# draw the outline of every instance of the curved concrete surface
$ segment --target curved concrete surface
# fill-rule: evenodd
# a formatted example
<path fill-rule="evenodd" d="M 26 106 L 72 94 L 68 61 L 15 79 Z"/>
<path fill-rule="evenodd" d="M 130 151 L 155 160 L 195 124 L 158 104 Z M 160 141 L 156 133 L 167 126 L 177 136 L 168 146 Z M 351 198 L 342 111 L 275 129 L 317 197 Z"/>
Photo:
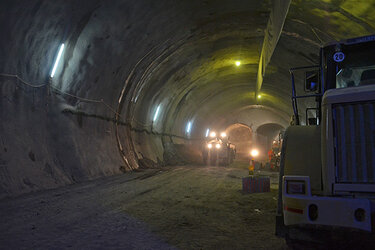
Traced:
<path fill-rule="evenodd" d="M 170 1 L 84 0 L 80 1 L 64 0 L 49 1 L 45 0 L 5 0 L 0 2 L 0 81 L 1 98 L 0 197 L 64 185 L 89 179 L 116 174 L 141 167 L 155 167 L 167 164 L 187 163 L 191 159 L 198 162 L 200 142 L 207 128 L 225 128 L 234 123 L 243 123 L 255 130 L 264 124 L 274 123 L 287 127 L 291 113 L 288 68 L 318 63 L 318 47 L 329 41 L 370 34 L 375 32 L 374 1 L 325 0 L 319 1 L 292 1 L 279 42 L 267 68 L 259 98 L 255 98 L 255 85 L 261 48 L 272 5 L 271 1 Z M 61 43 L 65 48 L 53 79 L 49 77 Z M 236 66 L 238 60 L 242 65 Z"/>

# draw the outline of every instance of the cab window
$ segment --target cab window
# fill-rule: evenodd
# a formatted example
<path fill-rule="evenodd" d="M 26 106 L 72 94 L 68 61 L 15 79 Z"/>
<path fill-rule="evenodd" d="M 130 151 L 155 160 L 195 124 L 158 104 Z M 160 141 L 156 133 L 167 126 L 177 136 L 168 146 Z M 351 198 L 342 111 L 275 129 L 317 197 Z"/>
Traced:
<path fill-rule="evenodd" d="M 341 88 L 355 87 L 375 84 L 375 55 L 375 42 L 365 42 L 367 43 L 347 44 L 342 44 L 329 46 L 324 49 L 324 59 L 326 62 L 326 68 L 325 66 L 324 71 L 326 82 L 326 89 Z"/>
<path fill-rule="evenodd" d="M 343 88 L 361 86 L 372 84 L 375 84 L 375 65 L 371 65 L 373 66 L 355 67 L 348 67 L 342 68 L 337 72 L 336 77 L 336 88 Z"/>

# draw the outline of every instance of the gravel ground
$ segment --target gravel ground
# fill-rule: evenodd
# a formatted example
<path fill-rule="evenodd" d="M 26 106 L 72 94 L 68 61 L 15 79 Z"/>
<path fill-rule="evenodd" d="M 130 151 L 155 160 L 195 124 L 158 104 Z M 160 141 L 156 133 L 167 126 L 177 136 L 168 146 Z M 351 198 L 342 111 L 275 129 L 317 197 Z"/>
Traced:
<path fill-rule="evenodd" d="M 0 200 L 0 249 L 174 249 L 285 249 L 285 241 L 274 236 L 274 221 L 277 191 L 277 173 L 259 173 L 271 175 L 271 193 L 243 194 L 241 190 L 241 177 L 246 176 L 247 171 L 245 164 L 237 163 L 228 168 L 218 167 L 187 166 L 161 169 L 151 169 L 74 185 L 52 190 L 29 194 L 14 198 Z"/>

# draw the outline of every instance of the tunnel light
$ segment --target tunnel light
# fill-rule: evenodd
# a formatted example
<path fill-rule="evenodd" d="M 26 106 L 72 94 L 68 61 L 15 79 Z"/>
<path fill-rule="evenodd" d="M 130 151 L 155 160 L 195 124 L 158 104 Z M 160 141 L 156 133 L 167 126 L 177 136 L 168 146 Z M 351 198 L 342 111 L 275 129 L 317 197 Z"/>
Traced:
<path fill-rule="evenodd" d="M 153 118 L 153 122 L 155 122 L 156 121 L 159 114 L 160 109 L 160 105 L 159 104 L 156 110 Z"/>
<path fill-rule="evenodd" d="M 216 131 L 215 133 L 214 131 L 210 133 L 210 137 L 212 138 L 216 137 Z"/>
<path fill-rule="evenodd" d="M 251 156 L 254 157 L 258 156 L 259 155 L 259 151 L 256 149 L 252 149 L 250 153 Z"/>
<path fill-rule="evenodd" d="M 212 148 L 212 144 L 211 143 L 206 146 L 210 149 Z"/>
<path fill-rule="evenodd" d="M 64 44 L 65 43 L 61 44 L 56 60 L 54 65 L 50 76 L 52 77 L 50 78 L 53 78 L 55 73 L 60 60 L 64 49 Z"/>
<path fill-rule="evenodd" d="M 210 129 L 207 129 L 206 132 L 205 137 L 208 137 L 209 135 Z"/>
<path fill-rule="evenodd" d="M 235 64 L 238 68 L 241 64 L 241 62 L 240 61 L 236 61 Z"/>
<path fill-rule="evenodd" d="M 223 132 L 219 135 L 223 138 L 227 136 L 228 135 L 224 132 Z"/>
<path fill-rule="evenodd" d="M 188 133 L 188 135 L 191 131 L 192 123 L 193 122 L 189 121 L 186 127 L 186 133 Z"/>
<path fill-rule="evenodd" d="M 222 148 L 221 147 L 221 145 L 219 144 L 217 144 L 214 146 L 218 149 Z"/>
<path fill-rule="evenodd" d="M 261 99 L 262 96 L 260 94 L 256 97 L 259 99 Z"/>

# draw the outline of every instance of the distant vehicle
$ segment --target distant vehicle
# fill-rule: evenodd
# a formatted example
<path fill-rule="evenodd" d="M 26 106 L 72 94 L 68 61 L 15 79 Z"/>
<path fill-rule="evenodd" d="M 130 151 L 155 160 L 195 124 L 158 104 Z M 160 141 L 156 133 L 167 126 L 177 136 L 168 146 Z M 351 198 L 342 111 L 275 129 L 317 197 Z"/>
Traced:
<path fill-rule="evenodd" d="M 236 152 L 235 145 L 229 142 L 229 140 L 225 132 L 220 133 L 220 135 L 217 135 L 216 132 L 211 132 L 208 138 L 204 143 L 202 153 L 204 165 L 222 165 L 226 166 L 232 163 L 235 157 Z"/>
<path fill-rule="evenodd" d="M 285 238 L 290 245 L 306 242 L 333 244 L 334 248 L 339 249 L 338 243 L 345 244 L 349 241 L 356 242 L 356 248 L 362 248 L 361 244 L 366 243 L 367 247 L 374 245 L 375 241 L 375 56 L 375 36 L 367 36 L 330 44 L 320 49 L 320 62 L 318 66 L 294 68 L 290 70 L 292 78 L 292 101 L 294 112 L 294 126 L 290 126 L 285 132 L 281 154 L 278 209 L 276 220 L 276 234 Z M 294 75 L 296 70 L 305 70 L 305 91 L 311 93 L 297 96 Z M 310 97 L 315 106 L 305 109 L 306 118 L 305 125 L 301 125 L 297 100 Z"/>

